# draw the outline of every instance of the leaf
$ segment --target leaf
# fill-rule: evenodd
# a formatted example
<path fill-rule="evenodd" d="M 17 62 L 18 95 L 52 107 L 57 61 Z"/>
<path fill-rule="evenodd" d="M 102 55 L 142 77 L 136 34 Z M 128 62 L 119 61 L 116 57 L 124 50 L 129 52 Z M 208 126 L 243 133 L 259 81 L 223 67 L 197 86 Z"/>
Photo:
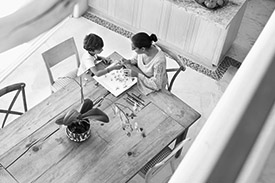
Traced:
<path fill-rule="evenodd" d="M 82 119 L 87 118 L 89 119 L 101 121 L 107 123 L 109 122 L 109 118 L 104 112 L 97 108 L 92 108 L 94 109 L 91 109 L 85 113 L 80 116 Z"/>
<path fill-rule="evenodd" d="M 84 101 L 80 111 L 81 114 L 83 114 L 93 108 L 94 105 L 92 100 L 91 100 L 87 98 L 85 99 L 84 100 Z"/>
<path fill-rule="evenodd" d="M 63 124 L 63 119 L 64 121 L 65 114 L 64 114 L 60 116 L 59 116 L 55 122 L 56 124 L 61 125 Z"/>
<path fill-rule="evenodd" d="M 95 116 L 91 116 L 84 118 L 86 119 L 87 118 L 93 121 L 100 121 L 106 123 L 110 122 L 109 121 L 109 120 L 108 116 L 102 115 L 93 115 Z"/>
<path fill-rule="evenodd" d="M 78 121 L 78 119 L 81 114 L 75 109 L 71 109 L 71 110 L 67 112 L 65 116 L 63 121 L 63 125 L 66 125 L 67 126 L 71 124 L 76 121 Z"/>

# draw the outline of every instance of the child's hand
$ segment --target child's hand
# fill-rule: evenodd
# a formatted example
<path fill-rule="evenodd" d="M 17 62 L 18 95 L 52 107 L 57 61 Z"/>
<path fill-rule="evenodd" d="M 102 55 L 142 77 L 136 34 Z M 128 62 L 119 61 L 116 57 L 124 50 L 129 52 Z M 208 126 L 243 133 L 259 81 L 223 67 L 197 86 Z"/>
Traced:
<path fill-rule="evenodd" d="M 109 58 L 102 58 L 102 62 L 106 65 L 109 65 L 111 63 L 111 59 Z"/>
<path fill-rule="evenodd" d="M 112 70 L 118 70 L 122 68 L 123 66 L 124 65 L 120 62 L 115 63 L 112 67 Z"/>

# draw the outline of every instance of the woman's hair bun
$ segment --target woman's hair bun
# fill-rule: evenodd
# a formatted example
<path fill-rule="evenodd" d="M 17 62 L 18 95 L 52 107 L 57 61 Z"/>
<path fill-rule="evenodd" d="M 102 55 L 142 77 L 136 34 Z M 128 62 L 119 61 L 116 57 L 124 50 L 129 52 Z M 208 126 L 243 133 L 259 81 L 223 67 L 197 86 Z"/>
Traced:
<path fill-rule="evenodd" d="M 150 37 L 147 33 L 143 32 L 138 32 L 140 33 L 137 33 L 131 37 L 132 42 L 135 47 L 140 48 L 144 47 L 146 48 L 150 48 L 151 46 L 153 41 L 156 42 L 158 40 L 156 35 L 155 34 L 151 34 Z"/>
<path fill-rule="evenodd" d="M 157 42 L 158 40 L 157 36 L 155 34 L 151 34 L 150 37 L 152 41 Z"/>

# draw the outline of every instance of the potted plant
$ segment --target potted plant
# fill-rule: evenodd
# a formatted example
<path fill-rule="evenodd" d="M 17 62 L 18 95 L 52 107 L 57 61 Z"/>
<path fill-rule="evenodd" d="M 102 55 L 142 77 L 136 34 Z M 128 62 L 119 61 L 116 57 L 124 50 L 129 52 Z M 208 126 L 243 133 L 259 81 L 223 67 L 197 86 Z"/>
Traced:
<path fill-rule="evenodd" d="M 90 124 L 91 121 L 101 121 L 106 123 L 110 122 L 108 117 L 104 112 L 97 108 L 93 108 L 94 106 L 94 102 L 89 99 L 84 99 L 83 89 L 82 82 L 82 78 L 80 75 L 79 79 L 79 83 L 76 78 L 74 78 L 66 76 L 67 77 L 59 77 L 62 79 L 70 79 L 77 83 L 80 87 L 80 91 L 81 97 L 80 101 L 82 105 L 80 111 L 75 110 L 77 109 L 72 109 L 58 118 L 55 123 L 59 125 L 63 125 L 66 126 L 66 133 L 69 139 L 77 142 L 81 142 L 88 139 L 91 135 Z"/>
<path fill-rule="evenodd" d="M 215 10 L 223 7 L 228 4 L 229 0 L 195 0 L 195 2 L 196 2 L 204 7 L 208 9 Z"/>
<path fill-rule="evenodd" d="M 69 139 L 77 142 L 81 142 L 88 139 L 91 135 L 90 124 L 91 121 L 99 121 L 107 123 L 109 122 L 109 119 L 107 115 L 102 111 L 98 108 L 93 108 L 94 106 L 93 102 L 89 99 L 84 99 L 84 101 L 79 112 L 75 109 L 71 109 L 66 113 L 60 116 L 55 122 L 56 124 L 61 125 L 65 125 L 66 127 L 66 133 Z"/>

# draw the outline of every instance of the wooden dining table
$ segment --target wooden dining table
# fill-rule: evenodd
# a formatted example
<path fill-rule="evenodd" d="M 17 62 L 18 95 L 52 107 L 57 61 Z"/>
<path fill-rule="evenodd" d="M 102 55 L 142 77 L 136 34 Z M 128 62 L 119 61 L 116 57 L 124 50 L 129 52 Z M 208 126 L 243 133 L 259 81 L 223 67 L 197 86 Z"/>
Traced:
<path fill-rule="evenodd" d="M 126 182 L 139 172 L 141 168 L 165 147 L 175 140 L 180 141 L 184 138 L 188 129 L 194 122 L 200 118 L 200 114 L 173 94 L 165 90 L 152 93 L 146 96 L 139 91 L 136 85 L 127 90 L 117 97 L 110 93 L 93 78 L 88 76 L 84 76 L 83 85 L 84 97 L 96 101 L 104 97 L 99 108 L 105 112 L 109 118 L 109 123 L 95 122 L 91 122 L 91 135 L 89 139 L 83 142 L 75 142 L 70 140 L 66 135 L 64 126 L 59 126 L 55 122 L 58 117 L 73 108 L 79 109 L 81 105 L 80 100 L 80 87 L 76 82 L 72 82 L 62 89 L 52 94 L 47 98 L 8 125 L 4 128 L 0 130 L 0 183 L 28 183 L 32 182 L 39 183 L 46 183 L 50 182 L 63 183 L 122 183 Z M 113 107 L 115 103 L 132 108 L 130 104 L 126 99 L 128 94 L 136 93 L 146 104 L 135 113 L 136 116 L 129 121 L 137 125 L 142 129 L 142 133 L 138 130 L 131 131 L 131 135 L 127 135 L 121 126 L 120 118 L 114 114 Z"/>

